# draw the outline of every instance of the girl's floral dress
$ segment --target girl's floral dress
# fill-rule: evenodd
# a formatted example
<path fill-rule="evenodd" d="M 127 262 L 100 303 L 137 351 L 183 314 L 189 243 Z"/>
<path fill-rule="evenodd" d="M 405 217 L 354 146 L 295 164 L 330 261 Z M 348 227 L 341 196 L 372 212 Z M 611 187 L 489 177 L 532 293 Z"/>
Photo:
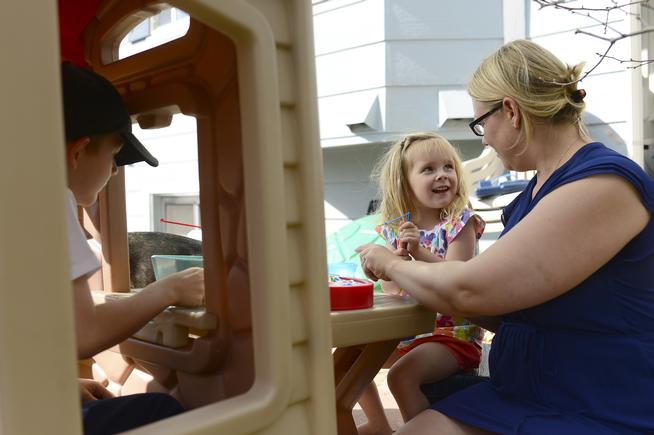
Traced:
<path fill-rule="evenodd" d="M 469 208 L 465 208 L 461 215 L 453 219 L 443 220 L 430 230 L 420 230 L 420 244 L 441 258 L 445 258 L 448 247 L 468 222 L 472 219 L 477 239 L 482 236 L 485 226 L 485 222 Z M 437 336 L 447 336 L 474 343 L 481 346 L 484 331 L 479 327 L 462 318 L 444 315 L 437 313 L 434 332 L 417 336 L 402 342 L 398 347 L 401 352 L 404 347 L 407 351 L 417 345 L 416 340 L 420 339 L 420 343 L 427 341 L 439 341 Z M 390 223 L 384 223 L 376 229 L 380 234 L 393 248 L 397 249 L 397 230 L 404 221 L 397 220 Z M 436 336 L 432 339 L 427 338 Z"/>

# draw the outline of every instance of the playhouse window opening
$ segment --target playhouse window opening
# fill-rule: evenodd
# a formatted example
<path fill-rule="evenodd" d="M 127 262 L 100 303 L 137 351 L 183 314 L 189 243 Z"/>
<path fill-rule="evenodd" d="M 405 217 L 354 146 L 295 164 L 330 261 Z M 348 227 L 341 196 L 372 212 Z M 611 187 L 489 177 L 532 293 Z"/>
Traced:
<path fill-rule="evenodd" d="M 133 132 L 159 162 L 159 167 L 152 167 L 144 163 L 129 165 L 125 168 L 126 211 L 128 232 L 141 231 L 157 231 L 181 235 L 201 240 L 199 186 L 197 127 L 195 117 L 175 113 L 170 126 L 156 129 L 141 129 L 138 124 L 133 124 Z"/>
<path fill-rule="evenodd" d="M 156 168 L 142 162 L 125 166 L 125 192 L 130 272 L 130 287 L 141 288 L 170 273 L 192 266 L 199 266 L 203 262 L 197 257 L 202 255 L 202 233 L 200 227 L 198 152 L 196 121 L 194 117 L 175 113 L 169 126 L 160 128 L 143 129 L 137 124 L 132 125 L 133 132 L 160 163 Z M 152 257 L 164 255 L 177 257 Z"/>
<path fill-rule="evenodd" d="M 133 27 L 120 43 L 118 51 L 118 59 L 123 59 L 148 50 L 184 36 L 188 31 L 190 24 L 190 18 L 188 14 L 182 10 L 174 7 L 167 6 L 158 13 L 141 21 Z"/>

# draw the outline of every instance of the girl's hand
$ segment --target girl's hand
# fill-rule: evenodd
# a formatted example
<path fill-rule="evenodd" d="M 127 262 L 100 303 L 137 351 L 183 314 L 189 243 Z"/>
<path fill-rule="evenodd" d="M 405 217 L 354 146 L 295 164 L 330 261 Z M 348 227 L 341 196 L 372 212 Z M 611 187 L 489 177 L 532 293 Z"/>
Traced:
<path fill-rule="evenodd" d="M 115 397 L 113 393 L 108 390 L 99 382 L 94 380 L 88 379 L 79 378 L 78 381 L 81 399 L 86 401 L 91 400 L 96 400 L 110 398 Z"/>
<path fill-rule="evenodd" d="M 420 232 L 417 226 L 412 222 L 404 222 L 398 229 L 398 249 L 404 248 L 412 255 L 416 254 L 420 247 L 419 243 L 420 239 Z"/>
<path fill-rule="evenodd" d="M 367 244 L 357 247 L 355 250 L 360 256 L 362 268 L 367 277 L 374 281 L 381 279 L 387 281 L 392 281 L 387 275 L 388 268 L 396 262 L 403 261 L 384 247 L 374 244 Z"/>
<path fill-rule="evenodd" d="M 393 250 L 392 249 L 393 254 L 397 256 L 402 258 L 404 260 L 409 261 L 413 260 L 412 256 L 411 256 L 406 248 L 398 248 Z"/>

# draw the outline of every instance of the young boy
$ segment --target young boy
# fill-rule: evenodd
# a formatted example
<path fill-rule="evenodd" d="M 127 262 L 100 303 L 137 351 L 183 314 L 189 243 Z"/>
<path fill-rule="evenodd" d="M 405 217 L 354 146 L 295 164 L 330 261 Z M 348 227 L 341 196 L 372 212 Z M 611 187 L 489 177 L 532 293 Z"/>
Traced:
<path fill-rule="evenodd" d="M 100 268 L 100 263 L 89 246 L 77 219 L 77 206 L 89 207 L 95 203 L 99 193 L 117 171 L 117 166 L 144 161 L 155 167 L 159 163 L 131 132 L 130 116 L 118 92 L 108 80 L 88 70 L 64 62 L 62 69 L 66 141 L 68 220 L 68 230 L 71 265 L 70 273 L 74 294 L 74 307 L 78 355 L 79 359 L 88 358 L 128 338 L 169 305 L 199 306 L 204 300 L 204 274 L 202 268 L 191 268 L 154 282 L 130 298 L 111 301 L 96 306 L 93 302 L 87 277 Z M 95 432 L 111 433 L 106 426 L 112 421 L 121 421 L 116 431 L 121 431 L 181 412 L 181 407 L 168 395 L 146 394 L 94 402 L 84 402 L 85 433 Z M 83 398 L 96 399 L 110 397 L 110 393 L 97 383 L 80 380 L 80 391 Z"/>

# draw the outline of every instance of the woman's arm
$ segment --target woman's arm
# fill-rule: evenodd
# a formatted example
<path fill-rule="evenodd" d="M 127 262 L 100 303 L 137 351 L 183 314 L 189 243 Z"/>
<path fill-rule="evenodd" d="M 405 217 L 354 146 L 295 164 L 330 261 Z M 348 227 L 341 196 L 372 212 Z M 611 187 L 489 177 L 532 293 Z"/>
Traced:
<path fill-rule="evenodd" d="M 466 261 L 474 257 L 475 249 L 477 242 L 477 237 L 475 225 L 475 218 L 473 215 L 468 221 L 464 227 L 450 244 L 445 258 L 450 261 Z M 496 332 L 502 320 L 500 316 L 480 316 L 472 318 L 468 318 L 469 321 L 483 328 L 492 332 Z"/>
<path fill-rule="evenodd" d="M 401 294 L 402 289 L 396 284 L 392 281 L 380 280 L 380 285 L 383 292 L 385 294 L 393 295 L 397 295 Z"/>
<path fill-rule="evenodd" d="M 466 262 L 450 261 L 433 264 L 400 261 L 369 245 L 360 249 L 365 272 L 371 277 L 384 277 L 394 281 L 424 305 L 435 311 L 467 317 L 498 315 L 537 305 L 561 295 L 581 282 L 606 263 L 646 226 L 651 214 L 644 208 L 636 190 L 623 178 L 612 175 L 598 175 L 564 185 L 549 194 L 515 227 L 480 255 Z"/>

